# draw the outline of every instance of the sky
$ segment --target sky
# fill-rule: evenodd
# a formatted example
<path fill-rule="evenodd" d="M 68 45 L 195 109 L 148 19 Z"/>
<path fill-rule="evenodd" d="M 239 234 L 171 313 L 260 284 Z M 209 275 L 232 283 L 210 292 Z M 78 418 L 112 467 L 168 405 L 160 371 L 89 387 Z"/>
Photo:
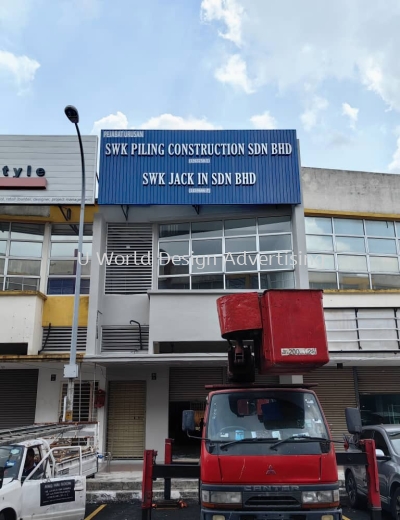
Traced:
<path fill-rule="evenodd" d="M 400 0 L 336 0 L 332 2 L 315 0 L 0 0 L 0 134 L 72 135 L 76 131 L 64 114 L 64 107 L 70 103 L 79 109 L 81 134 L 99 134 L 101 129 L 296 129 L 299 140 L 302 166 L 400 174 Z"/>

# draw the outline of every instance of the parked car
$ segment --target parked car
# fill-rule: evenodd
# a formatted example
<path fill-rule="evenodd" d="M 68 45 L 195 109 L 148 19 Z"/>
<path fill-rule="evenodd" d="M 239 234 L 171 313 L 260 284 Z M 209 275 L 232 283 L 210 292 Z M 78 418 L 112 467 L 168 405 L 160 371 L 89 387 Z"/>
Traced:
<path fill-rule="evenodd" d="M 400 424 L 382 424 L 384 425 L 364 426 L 360 435 L 360 439 L 374 439 L 375 444 L 380 486 L 380 492 L 382 509 L 391 513 L 394 520 L 400 520 Z M 346 490 L 349 498 L 350 504 L 353 508 L 359 508 L 366 502 L 367 496 L 367 479 L 366 468 L 363 466 L 344 467 Z M 353 444 L 348 451 L 359 451 Z"/>

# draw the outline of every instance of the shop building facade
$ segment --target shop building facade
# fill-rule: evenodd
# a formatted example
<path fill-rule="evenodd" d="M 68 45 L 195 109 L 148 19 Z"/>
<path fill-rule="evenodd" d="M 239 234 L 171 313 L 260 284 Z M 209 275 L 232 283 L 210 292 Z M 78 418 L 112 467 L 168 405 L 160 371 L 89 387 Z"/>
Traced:
<path fill-rule="evenodd" d="M 79 146 L 76 136 L 0 136 L 0 312 L 1 318 L 0 359 L 0 429 L 43 422 L 56 422 L 63 419 L 63 401 L 66 391 L 66 381 L 63 376 L 64 366 L 69 360 L 77 261 L 78 228 L 81 193 L 81 168 Z M 82 366 L 87 337 L 90 278 L 90 259 L 83 269 L 80 299 L 77 359 L 82 368 L 75 390 L 75 420 L 96 420 L 99 415 L 92 405 L 94 393 L 102 376 L 100 371 L 89 365 Z M 97 170 L 98 138 L 93 136 L 83 136 L 86 168 L 86 198 L 84 250 L 91 257 L 93 217 L 97 209 L 95 202 L 95 178 Z"/>
<path fill-rule="evenodd" d="M 143 173 L 164 171 L 172 166 L 164 156 L 156 156 L 157 164 L 140 162 L 163 143 L 191 144 L 194 135 L 206 144 L 220 142 L 216 133 L 131 132 L 104 131 L 100 148 L 99 203 L 95 204 L 94 189 L 87 202 L 85 244 L 91 263 L 84 267 L 79 324 L 78 362 L 80 366 L 74 419 L 100 421 L 100 450 L 110 452 L 115 459 L 141 459 L 145 448 L 155 448 L 162 461 L 165 437 L 175 438 L 174 453 L 178 456 L 196 455 L 197 441 L 189 441 L 180 431 L 182 409 L 195 408 L 199 422 L 205 405 L 205 385 L 226 381 L 226 343 L 221 340 L 215 300 L 226 293 L 282 288 L 322 288 L 331 361 L 329 365 L 304 376 L 304 382 L 318 382 L 317 391 L 336 439 L 340 440 L 345 430 L 344 406 L 361 406 L 365 421 L 374 420 L 379 413 L 388 422 L 400 422 L 399 352 L 400 266 L 400 179 L 394 175 L 300 167 L 295 134 L 270 132 L 223 135 L 224 142 L 267 143 L 290 143 L 292 150 L 284 147 L 274 156 L 241 157 L 236 153 L 219 161 L 186 162 L 196 173 L 233 171 L 250 170 L 257 175 L 258 186 L 249 175 L 230 185 L 226 176 L 211 187 L 212 204 L 195 195 L 207 194 L 204 177 L 199 177 L 203 186 L 189 197 L 188 177 L 181 176 L 170 186 L 158 173 L 144 178 Z M 1 342 L 0 386 L 13 397 L 0 404 L 8 425 L 60 420 L 66 386 L 62 368 L 68 363 L 73 303 L 73 285 L 80 197 L 70 195 L 63 203 L 1 200 L 0 281 L 3 285 L 0 301 L 4 330 Z M 77 171 L 70 185 L 80 186 L 78 145 L 75 138 L 66 137 L 68 151 L 46 136 L 60 167 L 71 163 Z M 87 167 L 95 179 L 97 141 L 86 137 Z M 105 406 L 94 407 L 96 390 L 105 390 Z M 132 147 L 140 139 L 153 146 L 134 149 L 139 155 L 131 155 Z M 278 376 L 257 376 L 260 382 L 280 383 Z M 176 157 L 172 171 L 187 172 Z M 51 168 L 43 162 L 50 184 Z M 177 199 L 179 189 L 186 195 Z M 140 187 L 131 181 L 140 178 Z"/>

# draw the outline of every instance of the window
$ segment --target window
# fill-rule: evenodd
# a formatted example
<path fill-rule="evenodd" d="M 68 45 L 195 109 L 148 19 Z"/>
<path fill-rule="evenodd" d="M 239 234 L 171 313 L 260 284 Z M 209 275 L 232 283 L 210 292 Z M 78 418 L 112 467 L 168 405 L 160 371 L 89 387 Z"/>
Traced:
<path fill-rule="evenodd" d="M 309 272 L 310 288 L 319 289 L 333 289 L 356 290 L 375 289 L 373 290 L 400 288 L 400 223 L 384 221 L 322 217 L 306 217 L 307 264 Z"/>
<path fill-rule="evenodd" d="M 293 245 L 290 216 L 248 218 L 203 222 L 164 224 L 159 226 L 158 260 L 158 289 L 203 290 L 250 289 L 295 288 Z"/>
<path fill-rule="evenodd" d="M 376 449 L 378 449 L 382 450 L 385 456 L 389 456 L 390 454 L 387 444 L 383 436 L 379 431 L 375 430 L 374 435 L 375 445 Z"/>
<path fill-rule="evenodd" d="M 44 225 L 38 224 L 0 222 L 0 289 L 8 291 L 35 291 L 39 290 L 42 253 L 44 234 Z"/>
<path fill-rule="evenodd" d="M 78 253 L 79 225 L 71 224 L 54 224 L 51 229 L 51 235 L 50 254 L 48 278 L 47 293 L 52 295 L 57 294 L 75 294 L 76 275 L 78 263 L 77 257 Z M 92 224 L 85 224 L 83 232 L 83 241 L 81 265 L 81 294 L 89 294 L 90 280 L 90 272 L 92 248 Z"/>

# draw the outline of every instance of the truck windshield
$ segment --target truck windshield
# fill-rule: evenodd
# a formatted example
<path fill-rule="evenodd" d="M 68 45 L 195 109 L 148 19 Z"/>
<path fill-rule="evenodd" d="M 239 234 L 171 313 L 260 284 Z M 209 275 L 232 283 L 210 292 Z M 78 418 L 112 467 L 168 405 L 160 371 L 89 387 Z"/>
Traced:
<path fill-rule="evenodd" d="M 239 443 L 232 443 L 232 447 L 241 445 L 240 452 L 266 452 L 265 444 L 274 444 L 287 438 L 288 442 L 279 444 L 278 452 L 293 452 L 293 445 L 299 443 L 303 444 L 299 452 L 296 447 L 295 453 L 321 453 L 318 442 L 302 442 L 300 440 L 308 437 L 326 439 L 330 438 L 319 406 L 313 393 L 304 391 L 278 390 L 250 390 L 216 394 L 211 397 L 206 437 L 212 441 L 217 441 L 221 447 L 221 442 L 244 441 Z M 274 455 L 273 451 L 268 449 L 269 454 Z M 266 442 L 255 442 L 263 439 Z"/>
<path fill-rule="evenodd" d="M 8 446 L 0 446 L 0 467 L 4 468 L 4 479 L 13 478 L 17 478 L 19 473 L 20 466 L 23 454 L 23 448 L 19 446 L 6 445 Z"/>

